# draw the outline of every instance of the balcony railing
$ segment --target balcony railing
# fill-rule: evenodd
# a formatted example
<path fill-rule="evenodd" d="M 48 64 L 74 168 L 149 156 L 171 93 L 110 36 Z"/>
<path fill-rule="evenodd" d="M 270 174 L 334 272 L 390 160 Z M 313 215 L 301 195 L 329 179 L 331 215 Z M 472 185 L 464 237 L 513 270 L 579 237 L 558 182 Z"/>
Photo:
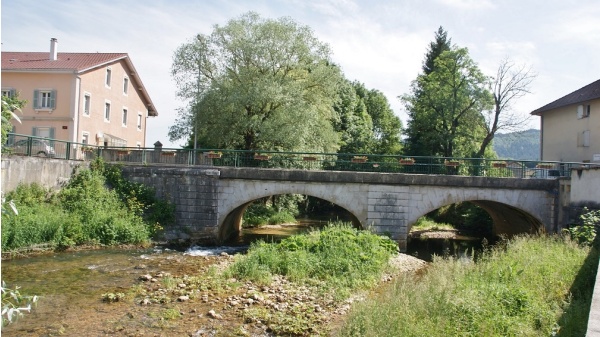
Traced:
<path fill-rule="evenodd" d="M 459 158 L 362 154 L 294 152 L 229 150 L 225 149 L 195 149 L 116 147 L 104 147 L 17 134 L 9 134 L 7 143 L 2 146 L 2 155 L 22 155 L 86 161 L 101 157 L 108 162 L 140 164 L 223 166 L 315 170 L 324 170 L 445 175 L 550 179 L 570 176 L 571 169 L 600 165 L 591 163 L 511 160 L 493 160 L 477 158 Z"/>

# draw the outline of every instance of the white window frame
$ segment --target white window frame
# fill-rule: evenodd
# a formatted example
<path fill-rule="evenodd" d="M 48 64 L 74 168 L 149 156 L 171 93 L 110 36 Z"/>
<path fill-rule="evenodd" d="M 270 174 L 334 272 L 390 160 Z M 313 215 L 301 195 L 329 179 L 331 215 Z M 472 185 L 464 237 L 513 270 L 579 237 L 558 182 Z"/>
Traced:
<path fill-rule="evenodd" d="M 122 125 L 123 127 L 127 127 L 128 112 L 128 108 L 127 107 L 123 107 L 122 110 Z"/>
<path fill-rule="evenodd" d="M 577 118 L 579 119 L 586 118 L 590 116 L 591 106 L 588 104 L 581 104 L 577 106 Z"/>
<path fill-rule="evenodd" d="M 111 88 L 112 72 L 111 66 L 106 68 L 105 79 L 105 87 L 107 88 Z"/>
<path fill-rule="evenodd" d="M 45 111 L 52 112 L 56 107 L 57 91 L 53 89 L 45 88 L 39 88 L 34 90 L 33 108 L 37 112 L 41 111 Z"/>
<path fill-rule="evenodd" d="M 86 92 L 84 93 L 83 108 L 83 116 L 88 117 L 90 117 L 91 113 L 91 94 Z"/>
<path fill-rule="evenodd" d="M 90 142 L 90 133 L 86 131 L 83 131 L 82 134 L 82 138 L 81 143 L 86 145 L 90 145 L 89 140 Z"/>
<path fill-rule="evenodd" d="M 106 122 L 110 122 L 111 106 L 111 101 L 107 100 L 105 100 L 104 109 L 104 121 Z"/>
<path fill-rule="evenodd" d="M 142 113 L 138 113 L 137 118 L 137 129 L 138 131 L 142 131 L 143 118 L 143 114 Z"/>
<path fill-rule="evenodd" d="M 2 94 L 1 92 L 2 97 L 14 97 L 16 94 L 16 92 L 14 88 L 2 88 Z"/>
<path fill-rule="evenodd" d="M 127 76 L 124 76 L 123 81 L 123 95 L 127 96 L 128 95 L 129 79 Z"/>

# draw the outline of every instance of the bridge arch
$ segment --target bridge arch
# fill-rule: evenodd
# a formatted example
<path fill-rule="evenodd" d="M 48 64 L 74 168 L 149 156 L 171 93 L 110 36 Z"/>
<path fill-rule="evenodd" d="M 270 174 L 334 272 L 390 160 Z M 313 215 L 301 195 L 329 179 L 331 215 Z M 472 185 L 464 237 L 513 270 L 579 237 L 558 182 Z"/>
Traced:
<path fill-rule="evenodd" d="M 365 222 L 367 215 L 367 207 L 363 200 L 357 200 L 361 195 L 358 190 L 362 188 L 356 184 L 347 185 L 314 183 L 296 183 L 272 181 L 267 183 L 263 180 L 246 181 L 242 184 L 233 184 L 223 183 L 218 192 L 223 193 L 223 197 L 219 198 L 218 217 L 218 223 L 216 236 L 218 242 L 224 242 L 239 234 L 241 230 L 243 213 L 252 202 L 258 199 L 275 195 L 292 194 L 298 194 L 315 197 L 332 203 L 344 209 L 351 215 L 353 226 L 360 228 Z"/>
<path fill-rule="evenodd" d="M 485 210 L 492 217 L 494 234 L 506 234 L 511 235 L 521 233 L 530 233 L 549 230 L 542 219 L 552 218 L 551 207 L 540 207 L 540 200 L 548 200 L 548 194 L 544 191 L 528 191 L 508 189 L 504 190 L 458 189 L 435 188 L 435 191 L 425 191 L 430 187 L 421 187 L 421 191 L 427 197 L 421 202 L 415 204 L 407 221 L 407 232 L 414 225 L 419 218 L 439 208 L 456 203 L 469 202 Z"/>

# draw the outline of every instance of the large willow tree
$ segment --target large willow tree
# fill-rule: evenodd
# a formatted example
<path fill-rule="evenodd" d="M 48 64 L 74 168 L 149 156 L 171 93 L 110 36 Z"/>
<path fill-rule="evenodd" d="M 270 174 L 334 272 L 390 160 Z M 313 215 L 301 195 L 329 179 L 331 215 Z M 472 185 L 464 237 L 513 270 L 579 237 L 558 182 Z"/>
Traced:
<path fill-rule="evenodd" d="M 333 106 L 342 77 L 340 70 L 331 63 L 329 47 L 317 39 L 308 27 L 300 25 L 288 18 L 264 19 L 252 12 L 228 22 L 225 26 L 215 26 L 211 35 L 198 35 L 190 41 L 180 46 L 175 53 L 172 68 L 172 74 L 178 86 L 178 96 L 187 102 L 188 106 L 180 111 L 179 119 L 170 130 L 171 140 L 190 138 L 194 132 L 202 146 L 231 148 L 251 150 L 264 149 L 295 151 L 336 151 L 339 139 L 331 123 L 338 118 Z"/>

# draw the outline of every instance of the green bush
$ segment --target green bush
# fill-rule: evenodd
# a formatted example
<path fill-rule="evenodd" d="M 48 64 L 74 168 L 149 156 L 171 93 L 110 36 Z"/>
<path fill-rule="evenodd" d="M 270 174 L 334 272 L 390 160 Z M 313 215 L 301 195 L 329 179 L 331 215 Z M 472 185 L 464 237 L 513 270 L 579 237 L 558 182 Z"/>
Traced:
<path fill-rule="evenodd" d="M 385 267 L 390 256 L 397 251 L 397 244 L 391 239 L 353 228 L 348 224 L 337 223 L 331 224 L 319 231 L 314 231 L 304 234 L 289 237 L 276 244 L 260 242 L 252 245 L 246 255 L 240 257 L 229 269 L 228 273 L 233 277 L 250 279 L 260 282 L 267 282 L 273 274 L 284 275 L 297 282 L 309 282 L 314 281 L 325 282 L 325 286 L 339 291 L 342 296 L 347 295 L 348 290 L 371 285 L 377 280 Z"/>
<path fill-rule="evenodd" d="M 58 249 L 83 244 L 102 244 L 106 245 L 123 244 L 143 244 L 149 241 L 151 233 L 157 226 L 158 221 L 173 215 L 172 205 L 166 202 L 154 200 L 152 206 L 164 215 L 149 214 L 148 218 L 152 222 L 146 223 L 142 217 L 141 209 L 147 209 L 146 205 L 138 206 L 135 201 L 128 203 L 124 202 L 115 190 L 108 190 L 102 170 L 82 170 L 76 173 L 62 190 L 54 194 L 36 184 L 20 186 L 12 192 L 7 194 L 7 199 L 14 203 L 18 211 L 18 215 L 2 212 L 2 251 L 8 251 L 40 244 L 47 244 Z"/>
<path fill-rule="evenodd" d="M 572 226 L 566 230 L 571 237 L 573 239 L 581 244 L 588 245 L 592 245 L 596 237 L 598 229 L 598 226 L 600 226 L 600 210 L 591 211 L 584 207 L 584 211 L 580 218 L 580 224 Z"/>

